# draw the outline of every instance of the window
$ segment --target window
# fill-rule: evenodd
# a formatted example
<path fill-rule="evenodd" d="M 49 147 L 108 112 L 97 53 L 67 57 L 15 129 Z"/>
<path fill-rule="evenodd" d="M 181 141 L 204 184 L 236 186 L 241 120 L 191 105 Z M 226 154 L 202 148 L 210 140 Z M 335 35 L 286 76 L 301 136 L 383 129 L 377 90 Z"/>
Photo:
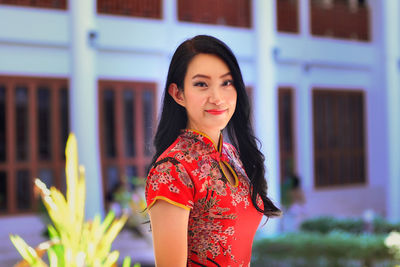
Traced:
<path fill-rule="evenodd" d="M 293 107 L 293 89 L 286 87 L 281 87 L 278 91 L 278 105 L 279 113 L 278 111 L 279 121 L 279 136 L 280 158 L 280 169 L 281 183 L 289 175 L 295 173 L 295 155 L 294 134 L 293 127 L 294 121 L 293 114 L 294 116 Z"/>
<path fill-rule="evenodd" d="M 99 107 L 101 151 L 103 181 L 106 199 L 110 199 L 114 190 L 126 181 L 131 183 L 133 177 L 145 177 L 153 154 L 152 147 L 152 140 L 154 129 L 156 105 L 155 100 L 156 85 L 152 83 L 122 82 L 114 81 L 100 81 L 99 86 L 100 90 L 99 95 Z"/>
<path fill-rule="evenodd" d="M 369 8 L 365 1 L 361 0 L 311 0 L 311 33 L 316 36 L 328 36 L 336 38 L 350 39 L 362 41 L 370 41 L 370 21 Z"/>
<path fill-rule="evenodd" d="M 67 79 L 10 77 L 0 76 L 0 214 L 13 214 L 33 211 L 37 204 L 34 197 L 33 184 L 33 178 L 38 177 L 49 186 L 55 186 L 59 188 L 65 188 L 64 168 L 65 162 L 64 149 L 69 131 L 68 100 Z"/>
<path fill-rule="evenodd" d="M 322 187 L 340 185 L 362 184 L 366 182 L 365 163 L 365 147 L 364 134 L 365 130 L 364 117 L 364 93 L 361 91 L 342 91 L 322 89 L 313 89 L 314 146 L 315 182 L 316 187 Z"/>
<path fill-rule="evenodd" d="M 299 31 L 299 19 L 298 4 L 298 0 L 277 0 L 276 4 L 277 12 L 277 29 L 279 32 L 298 33 Z"/>
<path fill-rule="evenodd" d="M 0 0 L 0 4 L 4 4 L 20 6 L 34 7 L 43 8 L 59 9 L 66 10 L 67 8 L 67 0 Z"/>
<path fill-rule="evenodd" d="M 199 23 L 215 24 L 251 28 L 251 0 L 204 0 L 200 1 L 184 0 L 178 0 L 178 19 L 181 21 Z"/>
<path fill-rule="evenodd" d="M 161 0 L 126 0 L 122 1 L 114 0 L 97 0 L 97 12 L 102 14 L 121 15 L 135 17 L 141 17 L 150 18 L 161 19 L 161 15 L 162 11 L 161 4 L 162 4 Z"/>

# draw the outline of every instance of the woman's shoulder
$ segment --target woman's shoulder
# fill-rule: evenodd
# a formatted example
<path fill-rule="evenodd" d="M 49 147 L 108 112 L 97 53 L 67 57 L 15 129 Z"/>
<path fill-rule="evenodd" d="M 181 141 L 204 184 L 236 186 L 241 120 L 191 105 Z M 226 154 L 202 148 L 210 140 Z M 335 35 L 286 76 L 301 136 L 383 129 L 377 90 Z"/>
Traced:
<path fill-rule="evenodd" d="M 156 163 L 164 161 L 169 158 L 175 158 L 175 155 L 180 152 L 179 151 L 180 147 L 182 147 L 182 141 L 183 143 L 182 137 L 181 139 L 179 135 L 178 138 L 162 153 L 155 162 Z"/>
<path fill-rule="evenodd" d="M 187 167 L 185 163 L 184 157 L 182 157 L 182 149 L 186 149 L 185 142 L 182 138 L 178 137 L 175 142 L 171 144 L 158 158 L 154 163 L 152 167 L 152 169 L 153 169 L 161 165 L 162 166 L 179 166 L 180 168 L 184 167 L 185 168 Z"/>

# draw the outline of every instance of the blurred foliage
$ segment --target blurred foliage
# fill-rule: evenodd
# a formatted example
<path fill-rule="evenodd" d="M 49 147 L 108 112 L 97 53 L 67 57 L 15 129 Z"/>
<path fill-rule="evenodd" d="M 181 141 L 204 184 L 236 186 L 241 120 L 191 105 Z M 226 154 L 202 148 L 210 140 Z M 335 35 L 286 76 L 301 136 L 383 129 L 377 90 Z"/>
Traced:
<path fill-rule="evenodd" d="M 28 266 L 41 267 L 48 266 L 41 257 L 47 252 L 49 264 L 55 267 L 64 267 L 99 266 L 99 267 L 116 266 L 119 256 L 119 252 L 115 250 L 111 252 L 111 245 L 127 220 L 127 215 L 123 215 L 120 219 L 116 219 L 113 212 L 109 212 L 102 223 L 99 215 L 95 216 L 94 220 L 85 222 L 84 215 L 86 188 L 84 168 L 78 165 L 78 150 L 75 136 L 71 134 L 68 139 L 66 149 L 66 174 L 67 188 L 66 199 L 60 191 L 53 187 L 49 189 L 40 180 L 36 179 L 35 184 L 39 189 L 41 197 L 53 224 L 48 226 L 50 240 L 41 244 L 35 249 L 27 245 L 21 237 L 14 235 L 10 235 L 11 240 L 23 258 L 24 260 L 16 266 Z M 123 267 L 130 267 L 130 258 L 126 258 L 123 263 Z"/>
<path fill-rule="evenodd" d="M 396 232 L 389 233 L 395 230 L 399 231 L 400 227 L 400 223 L 391 223 L 384 219 L 377 217 L 372 220 L 369 227 L 365 221 L 360 218 L 337 218 L 330 216 L 325 216 L 308 219 L 303 221 L 300 232 L 294 233 L 289 233 L 273 237 L 261 239 L 254 243 L 253 248 L 252 266 L 273 266 L 277 267 L 296 266 L 357 266 L 361 267 L 368 266 L 393 266 L 400 261 L 400 234 Z"/>
<path fill-rule="evenodd" d="M 395 231 L 400 232 L 400 223 L 391 223 L 386 220 L 385 220 L 382 218 L 376 218 L 374 221 L 374 232 L 377 233 L 389 233 L 393 231 Z"/>
<path fill-rule="evenodd" d="M 319 217 L 308 219 L 302 222 L 300 228 L 302 231 L 313 232 L 324 234 L 326 234 L 335 230 L 338 230 L 350 233 L 356 233 L 354 234 L 362 233 L 364 229 L 364 223 L 362 219 L 356 218 L 346 218 L 340 219 L 329 216 L 322 216 L 324 217 Z"/>
<path fill-rule="evenodd" d="M 301 231 L 314 232 L 325 234 L 337 230 L 355 234 L 359 234 L 364 232 L 366 226 L 364 221 L 360 218 L 337 218 L 330 216 L 324 216 L 320 217 L 313 218 L 303 221 L 300 227 Z M 373 233 L 378 234 L 387 234 L 393 231 L 400 231 L 400 223 L 391 223 L 387 221 L 382 218 L 376 217 L 372 222 L 372 229 Z"/>
<path fill-rule="evenodd" d="M 393 258 L 384 244 L 385 236 L 381 235 L 362 234 L 358 235 L 338 231 L 334 231 L 326 234 L 306 232 L 290 233 L 268 238 L 264 238 L 257 241 L 253 244 L 252 266 L 280 266 L 282 265 L 271 265 L 272 260 L 286 261 L 287 265 L 282 266 L 371 266 L 373 262 L 380 261 L 393 262 Z"/>
<path fill-rule="evenodd" d="M 111 202 L 109 204 L 110 209 L 117 214 L 126 214 L 128 218 L 125 228 L 131 231 L 138 237 L 143 238 L 149 242 L 151 242 L 151 237 L 148 235 L 149 231 L 148 226 L 145 224 L 149 221 L 148 214 L 146 211 L 145 190 L 145 179 L 140 177 L 132 176 L 134 177 L 122 177 L 121 182 L 114 190 L 112 194 Z"/>
<path fill-rule="evenodd" d="M 394 231 L 390 233 L 385 240 L 385 244 L 388 248 L 390 253 L 399 261 L 400 261 L 400 233 Z M 400 266 L 400 265 L 396 265 L 399 266 Z"/>

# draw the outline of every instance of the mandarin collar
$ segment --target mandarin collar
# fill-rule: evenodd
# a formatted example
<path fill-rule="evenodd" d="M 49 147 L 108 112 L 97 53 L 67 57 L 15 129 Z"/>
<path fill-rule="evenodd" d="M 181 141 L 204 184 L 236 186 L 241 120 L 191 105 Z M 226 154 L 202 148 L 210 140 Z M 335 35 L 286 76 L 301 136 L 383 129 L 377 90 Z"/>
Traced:
<path fill-rule="evenodd" d="M 201 137 L 202 142 L 211 149 L 211 153 L 207 154 L 212 158 L 217 161 L 221 168 L 221 170 L 224 174 L 225 177 L 227 177 L 224 170 L 222 168 L 222 164 L 224 164 L 228 167 L 232 174 L 235 180 L 235 184 L 231 184 L 235 187 L 236 187 L 238 186 L 239 180 L 235 170 L 231 167 L 230 162 L 230 161 L 227 155 L 222 152 L 223 140 L 223 136 L 221 131 L 218 146 L 215 144 L 209 136 L 199 131 L 191 129 L 183 129 L 182 131 L 182 135 L 184 138 L 188 138 Z M 229 180 L 228 183 L 230 183 Z"/>
<path fill-rule="evenodd" d="M 214 152 L 222 153 L 223 139 L 223 135 L 221 131 L 218 144 L 215 144 L 210 137 L 206 134 L 200 131 L 191 129 L 182 129 L 181 132 L 184 136 L 188 138 L 192 138 L 193 137 L 189 135 L 192 135 L 201 137 L 204 143 L 213 148 Z"/>

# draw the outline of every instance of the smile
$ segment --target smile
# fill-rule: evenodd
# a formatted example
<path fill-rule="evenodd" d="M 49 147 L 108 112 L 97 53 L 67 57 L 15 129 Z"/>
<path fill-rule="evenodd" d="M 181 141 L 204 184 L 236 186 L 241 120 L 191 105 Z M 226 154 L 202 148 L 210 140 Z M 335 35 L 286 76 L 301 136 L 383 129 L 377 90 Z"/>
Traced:
<path fill-rule="evenodd" d="M 227 109 L 222 110 L 210 109 L 211 110 L 207 110 L 205 111 L 213 115 L 219 115 L 227 111 Z"/>

